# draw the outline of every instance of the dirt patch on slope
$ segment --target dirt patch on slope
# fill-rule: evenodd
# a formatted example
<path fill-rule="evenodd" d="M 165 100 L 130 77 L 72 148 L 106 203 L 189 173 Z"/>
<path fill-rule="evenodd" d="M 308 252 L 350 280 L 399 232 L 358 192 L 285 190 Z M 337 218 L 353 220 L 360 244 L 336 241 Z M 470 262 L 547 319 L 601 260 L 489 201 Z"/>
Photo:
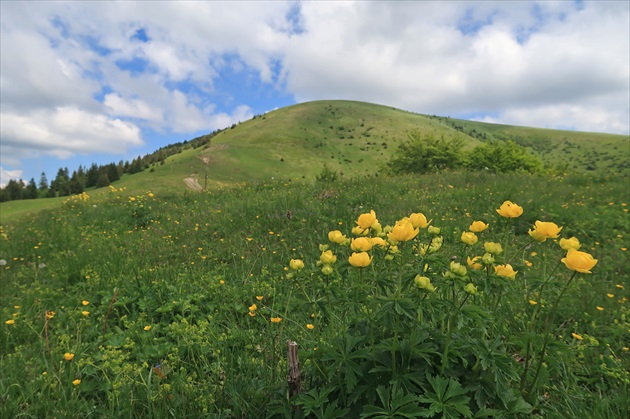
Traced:
<path fill-rule="evenodd" d="M 199 183 L 196 178 L 189 177 L 184 179 L 185 184 L 191 189 L 195 191 L 201 191 L 204 189 L 203 188 Z"/>

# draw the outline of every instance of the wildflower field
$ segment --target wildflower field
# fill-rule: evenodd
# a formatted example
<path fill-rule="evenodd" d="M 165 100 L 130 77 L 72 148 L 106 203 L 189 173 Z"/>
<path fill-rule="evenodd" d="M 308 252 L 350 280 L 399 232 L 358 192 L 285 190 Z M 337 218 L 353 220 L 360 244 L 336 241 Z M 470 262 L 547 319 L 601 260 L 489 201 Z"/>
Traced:
<path fill-rule="evenodd" d="M 98 199 L 86 193 L 71 198 L 58 210 L 46 210 L 29 219 L 4 224 L 0 232 L 0 417 L 193 418 L 204 417 L 383 418 L 458 417 L 527 418 L 531 417 L 626 418 L 630 410 L 629 225 L 630 194 L 626 176 L 544 176 L 456 172 L 437 175 L 376 177 L 309 184 L 274 180 L 200 193 L 156 193 L 112 188 Z M 299 367 L 288 376 L 287 341 L 298 344 Z"/>

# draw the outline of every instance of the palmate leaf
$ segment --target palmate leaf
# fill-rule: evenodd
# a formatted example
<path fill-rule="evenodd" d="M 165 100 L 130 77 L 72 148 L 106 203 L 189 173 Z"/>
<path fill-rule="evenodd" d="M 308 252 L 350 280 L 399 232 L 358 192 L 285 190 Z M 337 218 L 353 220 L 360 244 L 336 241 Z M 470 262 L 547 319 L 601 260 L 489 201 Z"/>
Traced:
<path fill-rule="evenodd" d="M 361 413 L 361 418 L 385 419 L 388 418 L 415 418 L 422 417 L 421 410 L 418 404 L 418 397 L 412 394 L 404 394 L 404 392 L 399 386 L 395 385 L 388 389 L 384 386 L 378 386 L 377 393 L 382 406 L 366 405 Z"/>
<path fill-rule="evenodd" d="M 443 413 L 443 417 L 447 418 L 454 417 L 471 417 L 472 413 L 468 405 L 470 398 L 466 396 L 467 390 L 461 387 L 460 383 L 456 380 L 449 378 L 444 378 L 439 376 L 433 377 L 427 374 L 427 380 L 432 387 L 423 395 L 418 398 L 421 402 L 429 404 L 429 416 L 439 413 Z"/>
<path fill-rule="evenodd" d="M 336 348 L 332 351 L 328 352 L 322 359 L 325 361 L 333 361 L 329 372 L 332 376 L 341 370 L 345 379 L 346 392 L 350 393 L 358 383 L 358 377 L 363 375 L 362 366 L 355 361 L 363 359 L 367 356 L 366 350 L 355 350 L 359 343 L 363 341 L 365 337 L 358 337 L 346 334 L 345 339 L 337 336 L 336 341 Z"/>

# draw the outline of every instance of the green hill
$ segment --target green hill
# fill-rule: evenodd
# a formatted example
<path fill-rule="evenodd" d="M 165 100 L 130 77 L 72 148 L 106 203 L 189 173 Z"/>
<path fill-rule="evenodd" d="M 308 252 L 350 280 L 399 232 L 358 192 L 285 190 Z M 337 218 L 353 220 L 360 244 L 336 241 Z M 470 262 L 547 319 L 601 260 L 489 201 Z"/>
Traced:
<path fill-rule="evenodd" d="M 272 178 L 296 181 L 303 179 L 312 181 L 325 164 L 345 177 L 376 173 L 411 132 L 448 139 L 463 139 L 465 146 L 471 148 L 483 142 L 494 140 L 502 141 L 511 140 L 526 147 L 549 167 L 560 167 L 570 172 L 590 172 L 600 174 L 626 172 L 630 167 L 630 136 L 555 130 L 493 124 L 418 114 L 376 104 L 339 100 L 308 102 L 279 109 L 233 126 L 212 137 L 210 143 L 198 148 L 184 147 L 183 151 L 168 158 L 163 165 L 157 164 L 141 173 L 125 176 L 113 186 L 124 187 L 132 193 L 148 191 L 176 191 L 189 188 L 214 188 Z M 41 208 L 45 200 L 2 203 L 2 220 L 24 211 Z M 106 187 L 88 193 L 97 195 L 108 192 Z"/>

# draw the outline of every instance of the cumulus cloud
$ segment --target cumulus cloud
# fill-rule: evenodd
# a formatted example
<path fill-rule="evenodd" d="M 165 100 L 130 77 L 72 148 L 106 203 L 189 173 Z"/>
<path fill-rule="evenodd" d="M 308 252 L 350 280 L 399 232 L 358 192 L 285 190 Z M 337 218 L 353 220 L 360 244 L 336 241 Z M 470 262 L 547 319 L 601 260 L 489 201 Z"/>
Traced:
<path fill-rule="evenodd" d="M 298 102 L 321 99 L 351 99 L 379 103 L 416 112 L 454 116 L 475 114 L 479 120 L 556 128 L 628 133 L 630 129 L 630 5 L 626 2 L 603 1 L 441 2 L 315 2 L 272 1 L 266 2 L 0 2 L 1 42 L 2 165 L 12 170 L 23 156 L 37 154 L 61 156 L 104 150 L 103 141 L 123 151 L 137 146 L 149 132 L 183 134 L 223 128 L 274 106 L 268 102 L 255 109 L 257 91 L 263 84 Z M 248 90 L 252 99 L 236 101 L 234 92 Z"/>
<path fill-rule="evenodd" d="M 3 159 L 12 157 L 11 150 L 23 148 L 62 158 L 67 158 L 77 153 L 103 152 L 112 153 L 142 144 L 141 133 L 137 126 L 119 119 L 111 119 L 102 114 L 95 114 L 73 107 L 59 107 L 52 111 L 44 110 L 38 110 L 31 113 L 2 113 L 0 117 L 2 123 L 0 127 L 0 135 L 2 139 Z"/>
<path fill-rule="evenodd" d="M 4 187 L 11 180 L 16 180 L 21 179 L 22 174 L 22 170 L 6 170 L 2 167 L 0 165 L 0 187 Z"/>

